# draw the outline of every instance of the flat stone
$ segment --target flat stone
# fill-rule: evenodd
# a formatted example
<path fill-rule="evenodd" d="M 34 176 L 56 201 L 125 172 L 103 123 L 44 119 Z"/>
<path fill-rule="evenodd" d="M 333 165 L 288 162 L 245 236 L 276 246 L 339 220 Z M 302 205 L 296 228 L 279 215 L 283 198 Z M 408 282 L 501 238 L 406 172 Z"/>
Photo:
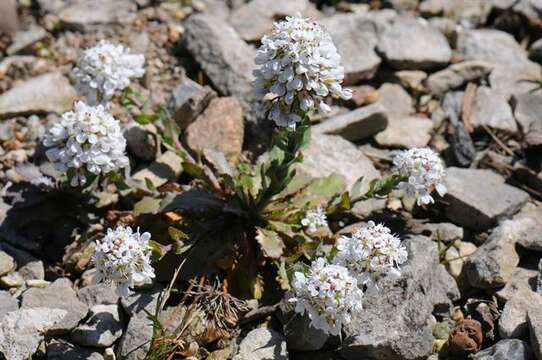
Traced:
<path fill-rule="evenodd" d="M 145 360 L 150 347 L 153 334 L 153 322 L 150 320 L 145 312 L 138 312 L 130 318 L 126 329 L 120 341 L 118 348 L 119 348 L 118 352 L 120 356 L 120 359 L 127 360 Z"/>
<path fill-rule="evenodd" d="M 104 358 L 100 353 L 93 349 L 86 348 L 75 345 L 61 339 L 55 339 L 47 344 L 47 360 L 63 360 L 67 359 L 82 360 L 103 360 Z"/>
<path fill-rule="evenodd" d="M 389 64 L 396 69 L 409 69 L 422 70 L 439 68 L 449 63 L 451 56 L 451 49 L 444 35 L 436 29 L 428 24 L 424 24 L 414 17 L 405 15 L 397 17 L 394 21 L 380 36 L 378 46 L 378 50 Z"/>
<path fill-rule="evenodd" d="M 521 338 L 527 336 L 528 330 L 527 314 L 529 310 L 538 311 L 542 308 L 542 295 L 526 289 L 523 289 L 514 294 L 510 300 L 506 302 L 505 306 L 499 319 L 499 333 L 502 338 Z"/>
<path fill-rule="evenodd" d="M 470 119 L 470 124 L 476 129 L 480 129 L 484 125 L 496 130 L 500 130 L 511 133 L 516 133 L 518 129 L 507 98 L 499 92 L 488 87 L 479 87 L 473 100 L 472 105 Z"/>
<path fill-rule="evenodd" d="M 138 171 L 132 176 L 131 180 L 135 182 L 138 187 L 147 188 L 146 179 L 152 183 L 155 187 L 159 187 L 169 181 L 173 181 L 177 180 L 182 172 L 182 159 L 172 151 L 168 150 L 160 156 L 146 168 Z"/>
<path fill-rule="evenodd" d="M 9 34 L 13 34 L 17 31 L 19 24 L 17 10 L 17 0 L 3 0 L 0 4 L 0 32 L 5 32 Z"/>
<path fill-rule="evenodd" d="M 272 30 L 273 22 L 277 19 L 298 14 L 304 14 L 309 9 L 309 0 L 277 0 L 270 2 L 266 0 L 252 0 L 234 9 L 231 13 L 229 21 L 243 39 L 247 41 L 259 41 L 261 38 Z"/>
<path fill-rule="evenodd" d="M 414 112 L 414 106 L 413 101 L 409 94 L 398 84 L 384 83 L 378 90 L 378 103 L 382 105 L 385 108 L 389 118 L 393 118 L 404 117 L 410 115 Z"/>
<path fill-rule="evenodd" d="M 527 55 L 525 51 L 516 41 L 512 35 L 502 31 L 490 29 L 479 29 L 475 30 L 468 30 L 460 34 L 457 43 L 457 47 L 466 59 L 481 60 L 498 65 L 517 66 L 527 61 Z"/>
<path fill-rule="evenodd" d="M 538 360 L 542 359 L 542 313 L 539 308 L 530 307 L 527 313 L 527 321 L 529 326 L 530 342 L 532 348 L 535 355 Z"/>
<path fill-rule="evenodd" d="M 332 135 L 338 135 L 349 141 L 356 141 L 364 139 L 376 133 L 385 129 L 388 123 L 388 117 L 386 113 L 386 109 L 380 104 L 374 104 L 368 106 L 362 107 L 346 113 L 334 116 L 317 125 L 313 126 L 312 131 L 315 133 L 322 133 Z"/>
<path fill-rule="evenodd" d="M 429 76 L 426 82 L 427 88 L 432 95 L 441 95 L 450 90 L 458 88 L 471 81 L 474 81 L 484 77 L 491 73 L 493 69 L 493 65 L 485 61 L 475 60 L 469 60 L 454 64 L 453 64 L 447 68 L 434 73 Z"/>
<path fill-rule="evenodd" d="M 425 359 L 432 353 L 433 339 L 430 321 L 434 307 L 451 309 L 451 299 L 459 299 L 459 293 L 455 281 L 439 263 L 437 245 L 428 238 L 423 236 L 415 236 L 404 241 L 410 255 L 407 263 L 402 266 L 402 274 L 399 279 L 383 278 L 378 283 L 378 290 L 373 289 L 365 293 L 363 304 L 364 308 L 360 314 L 360 318 L 364 320 L 358 324 L 346 326 L 344 330 L 345 335 L 340 353 L 344 359 L 384 359 L 388 360 Z M 423 294 L 419 288 L 424 288 Z"/>
<path fill-rule="evenodd" d="M 376 26 L 373 20 L 368 17 L 367 14 L 338 14 L 324 19 L 321 22 L 330 34 L 341 58 L 341 62 L 345 69 L 345 84 L 351 84 L 366 79 L 372 79 L 382 61 L 376 52 L 377 39 Z"/>
<path fill-rule="evenodd" d="M 127 24 L 131 22 L 135 19 L 137 8 L 136 4 L 129 0 L 95 0 L 91 2 L 84 0 L 72 1 L 68 6 L 63 7 L 58 13 L 58 17 L 63 25 L 68 28 L 84 31 L 93 29 L 98 25 L 114 25 Z"/>
<path fill-rule="evenodd" d="M 542 252 L 542 239 L 540 235 L 542 232 L 542 206 L 539 206 L 532 209 L 526 209 L 514 217 L 514 221 L 521 223 L 525 231 L 521 236 L 518 236 L 518 244 L 527 249 L 534 251 Z M 525 230 L 529 228 L 529 231 Z"/>
<path fill-rule="evenodd" d="M 135 123 L 124 131 L 124 136 L 127 143 L 127 148 L 130 153 L 139 159 L 146 161 L 150 161 L 154 160 L 157 152 L 156 128 L 152 124 L 142 125 Z"/>
<path fill-rule="evenodd" d="M 529 196 L 526 192 L 506 184 L 503 177 L 489 170 L 465 169 L 452 167 L 447 169 L 446 186 L 448 191 L 443 200 L 446 217 L 456 224 L 478 230 L 485 230 L 495 225 L 499 219 L 513 215 L 527 202 Z"/>
<path fill-rule="evenodd" d="M 429 118 L 415 117 L 405 117 L 401 118 L 390 118 L 388 126 L 385 130 L 375 135 L 375 140 L 380 146 L 405 148 L 424 147 L 428 144 L 431 138 L 431 134 L 433 127 L 433 123 Z"/>
<path fill-rule="evenodd" d="M 263 360 L 267 359 L 282 360 L 288 360 L 288 352 L 286 346 L 286 340 L 283 334 L 280 333 L 271 329 L 262 328 L 258 328 L 249 332 L 239 345 L 239 351 L 233 358 L 233 360 Z"/>
<path fill-rule="evenodd" d="M 526 342 L 516 339 L 504 339 L 506 340 L 501 340 L 496 344 L 489 348 L 481 351 L 477 353 L 473 356 L 473 360 L 532 360 L 532 352 L 529 346 Z"/>
<path fill-rule="evenodd" d="M 14 270 L 15 270 L 16 264 L 14 258 L 9 255 L 5 252 L 0 250 L 0 276 L 2 276 Z"/>
<path fill-rule="evenodd" d="M 12 296 L 6 291 L 0 291 L 0 324 L 2 320 L 2 319 L 7 313 L 18 310 L 19 307 L 17 299 Z"/>
<path fill-rule="evenodd" d="M 216 97 L 216 93 L 208 86 L 202 86 L 187 77 L 178 86 L 173 89 L 171 97 L 169 100 L 168 105 L 174 119 L 179 126 L 181 130 L 183 130 L 194 121 L 199 114 L 206 108 L 211 100 Z"/>
<path fill-rule="evenodd" d="M 451 223 L 413 223 L 411 231 L 416 234 L 420 234 L 429 237 L 433 240 L 438 242 L 439 241 L 446 243 L 454 243 L 463 240 L 464 236 L 464 229 L 455 225 Z"/>
<path fill-rule="evenodd" d="M 135 316 L 136 314 L 150 312 L 151 314 L 155 311 L 158 298 L 159 295 L 162 290 L 163 289 L 159 287 L 147 290 L 137 291 L 131 294 L 127 297 L 121 298 L 121 304 L 124 310 L 131 316 Z"/>
<path fill-rule="evenodd" d="M 255 99 L 252 82 L 253 77 L 255 50 L 243 41 L 238 34 L 231 26 L 221 19 L 211 15 L 202 13 L 191 16 L 184 24 L 185 30 L 183 37 L 183 44 L 205 72 L 215 87 L 223 95 L 237 97 L 241 102 L 245 111 L 251 111 L 251 104 Z"/>
<path fill-rule="evenodd" d="M 488 78 L 492 88 L 498 91 L 508 99 L 513 95 L 518 95 L 528 93 L 534 91 L 539 85 L 525 81 L 526 79 L 535 80 L 540 78 L 542 67 L 538 64 L 529 61 L 518 65 L 512 66 L 504 65 L 496 66 Z"/>
<path fill-rule="evenodd" d="M 104 305 L 117 304 L 119 297 L 116 293 L 113 286 L 101 283 L 84 287 L 79 289 L 77 292 L 78 299 L 87 305 L 87 306 L 92 307 L 96 305 Z"/>
<path fill-rule="evenodd" d="M 91 308 L 89 318 L 83 323 L 74 329 L 71 334 L 71 338 L 74 343 L 84 346 L 95 347 L 107 347 L 113 345 L 117 339 L 122 336 L 123 329 L 123 325 L 117 304 L 113 305 L 96 305 Z"/>
<path fill-rule="evenodd" d="M 8 360 L 26 360 L 35 352 L 39 345 L 44 339 L 44 332 L 52 329 L 63 320 L 67 312 L 61 309 L 54 309 L 42 307 L 29 309 L 20 309 L 9 313 L 5 315 L 0 323 L 0 351 Z"/>
<path fill-rule="evenodd" d="M 43 40 L 47 35 L 47 31 L 41 27 L 36 25 L 30 25 L 27 29 L 23 30 L 19 30 L 14 36 L 11 44 L 5 52 L 9 55 L 13 55 L 20 52 L 24 51 L 37 42 Z"/>
<path fill-rule="evenodd" d="M 57 73 L 48 73 L 28 80 L 12 88 L 0 96 L 0 118 L 10 117 L 35 113 L 50 113 L 48 112 L 62 113 L 71 109 L 76 97 L 76 92 L 65 77 Z"/>
<path fill-rule="evenodd" d="M 536 291 L 536 283 L 537 279 L 538 271 L 517 267 L 513 273 L 511 277 L 504 287 L 496 292 L 496 296 L 500 299 L 505 301 L 509 301 L 516 293 L 523 290 Z"/>
<path fill-rule="evenodd" d="M 186 128 L 185 135 L 185 141 L 192 150 L 202 153 L 205 149 L 209 149 L 222 152 L 231 164 L 237 163 L 242 150 L 244 135 L 243 111 L 240 102 L 234 97 L 227 97 L 223 98 L 215 98 L 198 118 Z"/>
<path fill-rule="evenodd" d="M 542 111 L 542 94 L 538 93 L 526 93 L 524 94 L 513 96 L 514 108 L 514 115 L 524 135 L 524 139 L 527 145 L 532 146 L 542 145 L 542 118 L 539 116 Z"/>
<path fill-rule="evenodd" d="M 58 333 L 66 332 L 76 327 L 80 321 L 87 315 L 88 307 L 78 299 L 75 291 L 73 290 L 71 281 L 65 278 L 60 278 L 45 288 L 33 288 L 29 289 L 22 294 L 22 300 L 21 307 L 25 309 L 46 307 L 65 310 L 66 315 L 62 320 L 49 330 Z"/>

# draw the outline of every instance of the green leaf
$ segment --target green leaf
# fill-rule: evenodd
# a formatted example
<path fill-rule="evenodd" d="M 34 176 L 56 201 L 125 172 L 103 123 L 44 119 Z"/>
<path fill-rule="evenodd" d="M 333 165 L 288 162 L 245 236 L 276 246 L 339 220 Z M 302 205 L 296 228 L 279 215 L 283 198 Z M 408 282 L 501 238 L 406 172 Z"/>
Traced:
<path fill-rule="evenodd" d="M 144 125 L 152 123 L 159 119 L 159 115 L 152 113 L 143 113 L 141 114 L 136 116 L 135 119 L 136 122 L 142 125 Z"/>
<path fill-rule="evenodd" d="M 134 214 L 137 215 L 151 213 L 156 213 L 160 208 L 161 199 L 152 197 L 144 197 L 134 205 Z"/>
<path fill-rule="evenodd" d="M 354 184 L 351 189 L 350 193 L 352 197 L 356 197 L 360 195 L 361 195 L 361 190 L 364 178 L 364 176 L 361 176 Z"/>
<path fill-rule="evenodd" d="M 260 245 L 265 256 L 269 258 L 276 259 L 280 258 L 283 254 L 284 244 L 280 236 L 276 232 L 258 227 L 256 230 L 256 240 Z"/>
<path fill-rule="evenodd" d="M 182 162 L 183 170 L 190 175 L 195 178 L 200 179 L 204 178 L 204 172 L 203 168 L 199 165 L 192 163 L 188 162 Z"/>
<path fill-rule="evenodd" d="M 330 201 L 334 196 L 343 192 L 347 186 L 343 177 L 335 174 L 332 174 L 327 177 L 315 179 L 313 182 L 306 187 L 293 199 L 292 203 L 298 208 L 313 207 L 321 205 Z"/>
<path fill-rule="evenodd" d="M 166 212 L 171 211 L 190 212 L 197 213 L 206 212 L 212 210 L 219 210 L 221 211 L 224 206 L 224 202 L 219 198 L 210 193 L 200 189 L 194 189 L 179 193 L 173 193 L 167 194 L 160 204 L 162 211 Z"/>
<path fill-rule="evenodd" d="M 156 187 L 153 183 L 151 179 L 147 177 L 146 176 L 144 180 L 146 185 L 146 186 L 149 191 L 154 192 L 156 191 Z"/>
<path fill-rule="evenodd" d="M 169 226 L 171 227 L 168 227 L 168 233 L 175 244 L 175 253 L 176 255 L 180 255 L 184 253 L 189 250 L 192 246 L 192 244 L 186 244 L 185 242 L 189 237 L 182 231 L 174 227 Z"/>

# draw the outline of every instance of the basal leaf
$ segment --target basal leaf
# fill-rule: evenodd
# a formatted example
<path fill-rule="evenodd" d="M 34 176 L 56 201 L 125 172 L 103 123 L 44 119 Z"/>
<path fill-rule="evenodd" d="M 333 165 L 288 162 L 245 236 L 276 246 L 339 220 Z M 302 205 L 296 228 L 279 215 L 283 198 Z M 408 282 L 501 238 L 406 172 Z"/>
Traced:
<path fill-rule="evenodd" d="M 257 232 L 256 239 L 260 245 L 265 256 L 269 258 L 276 259 L 280 258 L 283 254 L 284 244 L 280 236 L 274 231 L 261 228 L 256 229 Z"/>

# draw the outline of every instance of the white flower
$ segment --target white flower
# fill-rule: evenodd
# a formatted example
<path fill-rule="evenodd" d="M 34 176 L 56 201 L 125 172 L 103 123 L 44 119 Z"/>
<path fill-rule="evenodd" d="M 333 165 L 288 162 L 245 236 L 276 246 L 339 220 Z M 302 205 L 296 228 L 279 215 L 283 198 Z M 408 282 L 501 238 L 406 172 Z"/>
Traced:
<path fill-rule="evenodd" d="M 327 219 L 325 211 L 320 207 L 316 207 L 318 208 L 312 209 L 307 211 L 304 218 L 301 220 L 301 224 L 306 227 L 308 232 L 312 233 L 316 232 L 319 228 L 323 227 L 327 227 Z"/>
<path fill-rule="evenodd" d="M 150 282 L 155 277 L 154 270 L 150 264 L 150 257 L 151 253 L 148 246 L 151 235 L 147 232 L 140 234 L 139 230 L 134 233 L 130 227 L 118 227 L 114 230 L 108 229 L 106 236 L 100 241 L 97 241 L 95 254 L 93 258 L 97 272 L 94 282 L 114 283 L 118 295 L 124 297 L 130 294 L 129 288 L 137 284 L 142 284 Z"/>
<path fill-rule="evenodd" d="M 342 324 L 349 324 L 356 318 L 356 314 L 362 310 L 362 303 L 363 291 L 358 287 L 357 280 L 350 275 L 347 269 L 339 265 L 327 264 L 323 258 L 319 258 L 312 263 L 309 274 L 295 272 L 292 284 L 293 296 L 289 301 L 295 302 L 295 312 L 307 315 L 311 321 L 311 326 L 333 335 L 340 335 Z"/>
<path fill-rule="evenodd" d="M 105 99 L 110 99 L 116 90 L 121 90 L 129 86 L 131 79 L 142 77 L 145 72 L 144 66 L 145 60 L 145 56 L 138 54 L 132 54 L 122 45 L 115 45 L 103 40 L 94 47 L 83 51 L 74 70 L 74 72 L 79 81 L 93 89 L 99 91 Z"/>
<path fill-rule="evenodd" d="M 274 121 L 279 126 L 294 128 L 304 115 L 311 112 L 329 112 L 330 108 L 323 100 L 328 96 L 336 98 L 348 99 L 352 95 L 350 89 L 344 89 L 340 86 L 344 78 L 344 69 L 340 64 L 341 59 L 330 36 L 317 22 L 294 15 L 274 24 L 272 33 L 263 37 L 261 46 L 256 54 L 256 64 L 262 66 L 254 72 L 256 78 L 255 83 L 256 93 L 263 98 L 264 111 L 269 119 Z"/>
<path fill-rule="evenodd" d="M 369 221 L 368 226 L 357 230 L 351 237 L 344 236 L 338 240 L 337 245 L 338 252 L 333 260 L 334 263 L 344 266 L 353 274 L 360 283 L 371 285 L 382 275 L 390 274 L 393 276 L 400 276 L 400 270 L 399 266 L 407 260 L 408 256 L 406 249 L 401 244 L 401 240 L 391 233 L 390 229 L 380 224 L 376 225 L 373 221 Z"/>
<path fill-rule="evenodd" d="M 445 171 L 443 163 L 438 154 L 428 148 L 415 148 L 398 152 L 393 159 L 394 164 L 399 174 L 407 179 L 399 184 L 399 188 L 405 189 L 407 196 L 417 199 L 417 205 L 434 203 L 434 200 L 430 194 L 434 189 L 442 197 L 446 192 L 446 188 L 444 184 Z"/>
<path fill-rule="evenodd" d="M 122 134 L 119 122 L 101 105 L 94 107 L 89 106 L 82 102 L 77 102 L 73 111 L 64 113 L 59 121 L 55 123 L 47 130 L 43 140 L 43 145 L 50 148 L 45 152 L 48 158 L 58 170 L 63 172 L 73 168 L 75 175 L 71 180 L 71 186 L 84 185 L 87 181 L 86 175 L 91 174 L 97 175 L 106 174 L 127 166 L 129 162 L 125 154 L 126 141 Z"/>

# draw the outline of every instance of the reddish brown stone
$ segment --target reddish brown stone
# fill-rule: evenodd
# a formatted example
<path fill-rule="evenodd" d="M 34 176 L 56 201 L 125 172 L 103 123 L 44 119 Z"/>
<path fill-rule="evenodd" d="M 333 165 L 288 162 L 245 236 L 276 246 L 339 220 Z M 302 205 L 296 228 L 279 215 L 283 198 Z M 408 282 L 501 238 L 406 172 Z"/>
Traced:
<path fill-rule="evenodd" d="M 464 319 L 454 328 L 450 334 L 449 341 L 449 350 L 452 355 L 463 356 L 475 353 L 479 351 L 483 342 L 482 327 L 479 321 L 471 319 Z"/>

